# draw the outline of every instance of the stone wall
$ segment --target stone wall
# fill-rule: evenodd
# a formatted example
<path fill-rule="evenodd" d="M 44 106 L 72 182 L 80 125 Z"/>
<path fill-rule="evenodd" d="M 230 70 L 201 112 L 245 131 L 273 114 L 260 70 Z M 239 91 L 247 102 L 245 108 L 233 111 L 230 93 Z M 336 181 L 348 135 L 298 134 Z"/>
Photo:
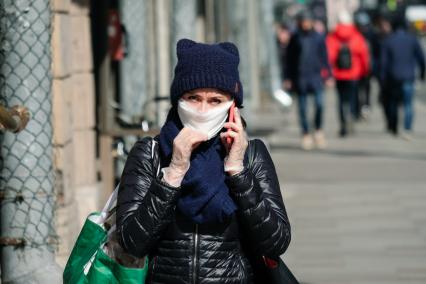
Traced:
<path fill-rule="evenodd" d="M 90 19 L 89 15 L 90 7 L 90 0 L 51 0 L 53 21 L 52 40 L 52 59 L 53 89 L 52 96 L 54 133 L 53 137 L 56 178 L 57 205 L 56 226 L 59 237 L 59 246 L 57 254 L 57 261 L 60 265 L 64 266 L 81 227 L 88 213 L 97 209 L 96 203 L 98 189 L 96 159 L 95 107 L 95 96 L 91 42 Z"/>

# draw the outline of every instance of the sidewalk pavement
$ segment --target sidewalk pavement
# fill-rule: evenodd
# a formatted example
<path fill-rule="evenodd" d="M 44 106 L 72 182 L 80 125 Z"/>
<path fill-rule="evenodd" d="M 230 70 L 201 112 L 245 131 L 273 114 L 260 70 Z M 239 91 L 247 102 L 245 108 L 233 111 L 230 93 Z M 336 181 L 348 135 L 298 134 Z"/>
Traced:
<path fill-rule="evenodd" d="M 288 250 L 283 256 L 284 260 L 302 283 L 346 284 L 357 283 L 363 284 L 426 283 L 426 99 L 426 89 L 424 85 L 419 85 L 416 103 L 416 112 L 413 141 L 408 141 L 385 133 L 382 112 L 378 104 L 374 87 L 372 99 L 373 105 L 370 119 L 356 124 L 356 135 L 344 139 L 338 138 L 337 112 L 334 91 L 328 91 L 326 95 L 325 130 L 329 145 L 326 150 L 315 150 L 307 152 L 300 150 L 300 137 L 295 103 L 289 113 L 283 113 L 273 104 L 256 113 L 249 123 L 254 123 L 255 136 L 263 136 L 270 146 L 272 155 L 278 174 L 292 228 L 292 241 Z"/>

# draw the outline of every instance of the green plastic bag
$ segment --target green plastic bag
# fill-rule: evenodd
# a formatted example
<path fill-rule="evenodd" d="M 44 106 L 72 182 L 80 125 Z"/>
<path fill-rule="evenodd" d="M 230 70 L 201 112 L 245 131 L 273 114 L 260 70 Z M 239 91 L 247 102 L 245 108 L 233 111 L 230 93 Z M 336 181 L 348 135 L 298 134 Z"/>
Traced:
<path fill-rule="evenodd" d="M 87 276 L 88 283 L 129 283 L 136 284 L 145 283 L 145 279 L 146 277 L 148 264 L 146 256 L 144 268 L 133 268 L 125 267 L 119 264 L 108 256 L 103 250 L 99 250 L 96 256 Z"/>
<path fill-rule="evenodd" d="M 67 284 L 96 283 L 109 283 L 138 284 L 144 283 L 148 269 L 148 256 L 136 261 L 129 262 L 132 267 L 127 267 L 118 263 L 116 259 L 136 260 L 133 256 L 125 254 L 114 238 L 115 223 L 108 231 L 105 228 L 106 220 L 111 218 L 110 209 L 115 202 L 118 189 L 116 189 L 111 196 L 102 212 L 97 212 L 90 214 L 86 220 L 70 255 L 63 273 L 63 283 Z M 110 257 L 115 254 L 117 257 Z M 115 213 L 113 218 L 115 221 Z"/>

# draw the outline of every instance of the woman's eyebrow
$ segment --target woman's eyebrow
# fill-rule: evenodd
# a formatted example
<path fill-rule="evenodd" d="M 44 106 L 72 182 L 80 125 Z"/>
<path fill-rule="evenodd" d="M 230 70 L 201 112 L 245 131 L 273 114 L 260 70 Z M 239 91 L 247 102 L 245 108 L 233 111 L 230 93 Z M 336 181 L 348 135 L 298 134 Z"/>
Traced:
<path fill-rule="evenodd" d="M 191 96 L 195 96 L 193 95 L 197 96 L 200 96 L 198 93 L 194 92 L 190 92 L 186 95 Z"/>

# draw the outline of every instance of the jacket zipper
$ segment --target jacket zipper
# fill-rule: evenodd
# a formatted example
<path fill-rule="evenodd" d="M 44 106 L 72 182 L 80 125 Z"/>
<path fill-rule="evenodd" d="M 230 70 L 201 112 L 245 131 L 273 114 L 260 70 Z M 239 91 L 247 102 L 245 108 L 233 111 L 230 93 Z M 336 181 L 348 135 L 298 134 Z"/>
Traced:
<path fill-rule="evenodd" d="M 195 224 L 194 234 L 194 244 L 193 263 L 193 271 L 192 275 L 193 275 L 192 283 L 195 284 L 197 283 L 197 275 L 198 257 L 198 244 L 199 240 L 198 229 L 198 224 Z"/>

